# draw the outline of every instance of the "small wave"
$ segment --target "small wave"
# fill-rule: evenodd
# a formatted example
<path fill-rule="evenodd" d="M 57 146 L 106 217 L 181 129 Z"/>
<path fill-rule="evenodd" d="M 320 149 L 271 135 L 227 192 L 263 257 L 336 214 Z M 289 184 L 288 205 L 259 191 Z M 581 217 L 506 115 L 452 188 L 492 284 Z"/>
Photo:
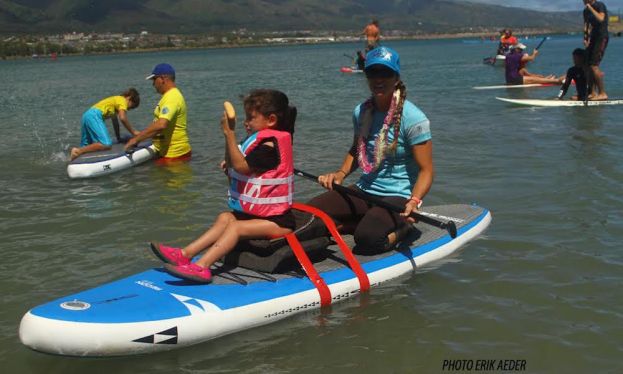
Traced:
<path fill-rule="evenodd" d="M 55 152 L 51 154 L 49 159 L 47 160 L 49 164 L 50 163 L 63 162 L 68 162 L 69 160 L 69 156 L 67 152 Z"/>

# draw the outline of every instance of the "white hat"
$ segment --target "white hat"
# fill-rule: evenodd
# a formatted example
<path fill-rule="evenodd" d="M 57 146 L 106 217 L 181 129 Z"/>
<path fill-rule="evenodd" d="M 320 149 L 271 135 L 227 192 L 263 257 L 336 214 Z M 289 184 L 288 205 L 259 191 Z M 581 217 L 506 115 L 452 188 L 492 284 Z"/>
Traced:
<path fill-rule="evenodd" d="M 513 47 L 516 48 L 523 50 L 527 48 L 524 44 L 520 43 L 518 43 Z"/>

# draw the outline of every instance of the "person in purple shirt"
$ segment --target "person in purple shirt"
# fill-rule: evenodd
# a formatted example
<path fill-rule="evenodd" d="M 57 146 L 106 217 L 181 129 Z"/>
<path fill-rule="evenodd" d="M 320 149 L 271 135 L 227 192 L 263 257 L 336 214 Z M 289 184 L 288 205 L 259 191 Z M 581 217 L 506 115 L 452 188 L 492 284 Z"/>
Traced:
<path fill-rule="evenodd" d="M 529 61 L 534 61 L 539 52 L 535 49 L 531 55 L 527 54 L 522 51 L 527 47 L 521 43 L 517 43 L 513 48 L 512 52 L 506 56 L 505 65 L 505 76 L 507 85 L 539 84 L 561 84 L 563 80 L 563 77 L 558 77 L 552 76 L 546 77 L 535 75 L 523 76 L 520 71 Z"/>

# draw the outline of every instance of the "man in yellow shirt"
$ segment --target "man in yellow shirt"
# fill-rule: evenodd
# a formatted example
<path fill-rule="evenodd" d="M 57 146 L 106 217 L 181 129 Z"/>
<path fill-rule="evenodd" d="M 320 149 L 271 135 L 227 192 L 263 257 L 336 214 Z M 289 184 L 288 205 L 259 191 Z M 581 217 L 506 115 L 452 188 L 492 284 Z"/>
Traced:
<path fill-rule="evenodd" d="M 155 66 L 151 74 L 145 78 L 151 80 L 156 91 L 162 95 L 160 100 L 154 111 L 154 120 L 149 126 L 127 142 L 124 149 L 129 150 L 141 141 L 148 138 L 153 138 L 153 143 L 161 158 L 156 162 L 165 163 L 171 161 L 186 160 L 191 158 L 191 148 L 186 130 L 187 126 L 187 110 L 185 101 L 175 82 L 175 70 L 170 64 L 162 63 Z"/>

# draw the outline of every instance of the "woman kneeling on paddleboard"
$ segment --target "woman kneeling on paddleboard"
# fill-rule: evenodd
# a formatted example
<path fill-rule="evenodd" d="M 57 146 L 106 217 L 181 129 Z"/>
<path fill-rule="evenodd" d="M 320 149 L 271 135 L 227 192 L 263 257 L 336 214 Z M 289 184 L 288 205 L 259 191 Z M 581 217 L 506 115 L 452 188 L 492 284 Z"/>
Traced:
<path fill-rule="evenodd" d="M 319 176 L 319 183 L 331 191 L 333 183 L 341 184 L 348 175 L 360 166 L 363 173 L 357 183 L 349 187 L 383 199 L 390 203 L 404 207 L 404 213 L 397 214 L 383 208 L 372 206 L 364 199 L 329 191 L 311 200 L 309 204 L 325 211 L 342 226 L 344 231 L 353 233 L 356 246 L 353 250 L 362 254 L 371 254 L 390 249 L 407 233 L 413 220 L 405 218 L 412 212 L 416 212 L 431 187 L 434 174 L 430 125 L 426 115 L 406 98 L 406 87 L 400 79 L 399 54 L 391 48 L 380 47 L 369 52 L 366 57 L 365 72 L 372 97 L 356 107 L 353 114 L 354 136 L 352 145 L 339 170 Z"/>
<path fill-rule="evenodd" d="M 246 119 L 244 123 L 248 136 L 240 145 L 236 142 L 235 131 L 235 114 L 230 103 L 225 103 L 226 110 L 221 120 L 221 124 L 225 139 L 226 155 L 222 165 L 230 181 L 228 204 L 233 211 L 220 213 L 213 226 L 197 239 L 182 249 L 171 247 L 156 243 L 151 243 L 151 249 L 165 263 L 165 270 L 178 277 L 204 283 L 210 282 L 211 278 L 210 266 L 233 249 L 239 240 L 278 237 L 290 233 L 295 227 L 295 221 L 291 210 L 293 191 L 293 179 L 292 136 L 297 113 L 296 108 L 289 106 L 289 101 L 286 95 L 279 91 L 262 89 L 252 91 L 244 100 Z M 192 264 L 191 259 L 206 248 L 206 253 L 196 262 Z"/>

